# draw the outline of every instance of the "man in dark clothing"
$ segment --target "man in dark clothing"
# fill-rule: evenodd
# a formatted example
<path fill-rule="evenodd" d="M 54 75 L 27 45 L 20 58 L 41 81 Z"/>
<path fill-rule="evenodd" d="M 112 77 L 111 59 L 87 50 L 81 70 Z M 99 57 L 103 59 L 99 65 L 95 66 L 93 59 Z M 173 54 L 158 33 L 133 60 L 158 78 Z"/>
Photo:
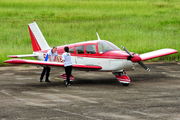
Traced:
<path fill-rule="evenodd" d="M 49 50 L 47 53 L 46 57 L 44 61 L 52 62 L 56 60 L 56 58 L 59 63 L 59 61 L 57 51 L 57 47 L 53 47 L 53 49 Z M 45 66 L 47 67 L 44 67 L 42 72 L 41 75 L 39 82 L 42 82 L 42 80 L 46 72 L 46 77 L 45 82 L 52 82 L 50 81 L 49 80 L 49 75 L 51 68 L 49 66 Z"/>

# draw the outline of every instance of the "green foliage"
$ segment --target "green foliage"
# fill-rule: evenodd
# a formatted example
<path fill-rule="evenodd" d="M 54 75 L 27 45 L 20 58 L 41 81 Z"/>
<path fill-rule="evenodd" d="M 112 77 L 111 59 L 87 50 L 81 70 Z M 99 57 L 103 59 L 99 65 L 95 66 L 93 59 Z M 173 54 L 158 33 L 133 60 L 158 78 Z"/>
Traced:
<path fill-rule="evenodd" d="M 1 59 L 0 64 L 7 59 L 6 55 L 17 54 L 27 54 L 32 53 L 32 49 L 30 37 L 27 25 L 28 23 L 32 23 L 34 19 L 35 19 L 43 34 L 50 46 L 54 46 L 68 44 L 72 43 L 97 39 L 96 32 L 98 32 L 101 38 L 112 42 L 120 47 L 121 45 L 125 46 L 128 50 L 139 54 L 163 48 L 173 48 L 179 51 L 180 41 L 180 4 L 179 0 L 120 0 L 85 0 L 62 0 L 64 1 L 56 0 L 51 1 L 47 0 L 0 0 L 0 47 L 1 51 L 0 56 Z M 155 59 L 153 60 L 178 61 L 180 57 L 180 53 Z"/>

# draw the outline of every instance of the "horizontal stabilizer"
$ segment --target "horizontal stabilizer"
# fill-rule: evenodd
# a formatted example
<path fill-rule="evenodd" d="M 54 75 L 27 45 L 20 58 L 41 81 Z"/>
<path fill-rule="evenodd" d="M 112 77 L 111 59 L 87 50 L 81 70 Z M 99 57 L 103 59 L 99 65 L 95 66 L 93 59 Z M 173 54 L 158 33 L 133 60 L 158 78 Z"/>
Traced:
<path fill-rule="evenodd" d="M 4 61 L 4 63 L 15 64 L 23 64 L 34 65 L 49 66 L 60 67 L 64 67 L 64 64 L 59 62 L 50 62 L 44 61 L 32 60 L 18 59 L 9 59 L 11 60 Z M 73 68 L 84 69 L 88 69 L 86 70 L 90 69 L 99 70 L 97 69 L 102 69 L 102 67 L 100 66 L 86 65 L 73 64 L 72 66 Z"/>
<path fill-rule="evenodd" d="M 37 57 L 37 55 L 31 54 L 27 54 L 23 55 L 9 55 L 6 57 L 15 58 L 28 57 Z"/>
<path fill-rule="evenodd" d="M 167 49 L 162 49 L 150 52 L 146 53 L 140 55 L 141 59 L 141 61 L 143 61 L 155 58 L 168 55 L 173 54 L 179 52 L 177 50 L 173 49 L 165 48 Z"/>

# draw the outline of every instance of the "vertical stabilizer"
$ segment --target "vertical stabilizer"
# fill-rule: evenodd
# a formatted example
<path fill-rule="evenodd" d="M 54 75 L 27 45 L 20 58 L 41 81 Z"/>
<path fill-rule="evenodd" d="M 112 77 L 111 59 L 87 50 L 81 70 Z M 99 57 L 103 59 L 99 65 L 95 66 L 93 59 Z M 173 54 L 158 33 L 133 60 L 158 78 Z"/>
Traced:
<path fill-rule="evenodd" d="M 39 51 L 43 50 L 50 49 L 50 48 L 43 35 L 35 21 L 34 19 L 34 22 L 29 24 L 28 25 L 29 30 L 32 44 L 33 49 L 34 53 L 35 51 Z"/>

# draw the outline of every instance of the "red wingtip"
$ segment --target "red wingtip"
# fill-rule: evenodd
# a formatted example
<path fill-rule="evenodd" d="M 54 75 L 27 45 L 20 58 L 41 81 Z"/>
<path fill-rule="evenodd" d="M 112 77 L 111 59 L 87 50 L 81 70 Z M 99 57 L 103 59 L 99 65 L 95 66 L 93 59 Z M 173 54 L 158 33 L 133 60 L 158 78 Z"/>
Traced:
<path fill-rule="evenodd" d="M 34 21 L 35 23 L 35 18 Z"/>
<path fill-rule="evenodd" d="M 18 56 L 13 55 L 11 56 L 6 56 L 9 57 L 14 58 L 18 58 Z"/>
<path fill-rule="evenodd" d="M 25 64 L 27 62 L 25 60 L 21 59 L 12 59 L 4 61 L 4 63 L 17 64 Z"/>

